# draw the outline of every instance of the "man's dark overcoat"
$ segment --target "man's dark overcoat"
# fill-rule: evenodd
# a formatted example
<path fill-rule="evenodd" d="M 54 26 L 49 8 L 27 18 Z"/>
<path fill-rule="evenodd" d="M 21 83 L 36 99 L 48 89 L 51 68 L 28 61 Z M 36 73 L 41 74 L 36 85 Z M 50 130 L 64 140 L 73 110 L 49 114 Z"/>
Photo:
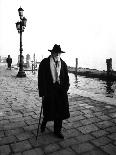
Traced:
<path fill-rule="evenodd" d="M 43 108 L 43 115 L 46 120 L 49 121 L 57 119 L 62 119 L 60 120 L 66 119 L 70 117 L 69 108 L 68 97 L 67 92 L 69 88 L 69 79 L 67 67 L 66 63 L 61 59 L 61 63 L 60 78 L 60 84 L 53 84 L 53 81 L 50 66 L 50 55 L 48 58 L 44 58 L 41 62 L 39 66 L 38 73 L 38 82 L 39 96 L 42 97 L 44 96 L 44 98 L 42 102 Z"/>

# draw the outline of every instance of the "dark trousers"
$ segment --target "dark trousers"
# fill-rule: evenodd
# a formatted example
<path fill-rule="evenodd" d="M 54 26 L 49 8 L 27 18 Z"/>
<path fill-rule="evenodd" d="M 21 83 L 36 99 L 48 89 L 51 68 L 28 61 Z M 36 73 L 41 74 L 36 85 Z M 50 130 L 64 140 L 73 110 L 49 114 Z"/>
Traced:
<path fill-rule="evenodd" d="M 12 69 L 11 68 L 11 63 L 8 63 L 8 68 Z"/>
<path fill-rule="evenodd" d="M 62 120 L 58 119 L 56 120 L 54 120 L 54 132 L 60 132 L 62 127 Z M 47 122 L 48 121 L 44 118 L 43 117 L 42 125 L 45 126 L 46 126 Z"/>
<path fill-rule="evenodd" d="M 62 120 L 54 120 L 54 132 L 60 132 L 62 127 Z"/>

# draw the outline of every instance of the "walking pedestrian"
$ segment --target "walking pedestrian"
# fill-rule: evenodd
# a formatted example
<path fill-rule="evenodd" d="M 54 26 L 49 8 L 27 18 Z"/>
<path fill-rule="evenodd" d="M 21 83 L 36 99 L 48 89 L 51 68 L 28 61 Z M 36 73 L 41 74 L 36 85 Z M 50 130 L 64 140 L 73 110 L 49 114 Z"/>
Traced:
<path fill-rule="evenodd" d="M 11 70 L 12 59 L 9 54 L 8 57 L 6 60 L 8 66 L 9 67 L 7 68 Z"/>
<path fill-rule="evenodd" d="M 42 97 L 43 115 L 43 120 L 41 126 L 41 132 L 44 132 L 48 121 L 54 121 L 54 134 L 59 138 L 65 139 L 64 138 L 64 136 L 61 131 L 62 127 L 62 124 L 64 119 L 68 119 L 70 117 L 69 108 L 68 97 L 67 92 L 70 86 L 69 81 L 68 71 L 66 63 L 60 58 L 61 54 L 66 52 L 62 51 L 60 45 L 55 44 L 52 50 L 47 50 L 51 52 L 51 53 L 49 56 L 49 57 L 43 59 L 40 64 L 39 66 L 38 73 L 38 82 L 39 96 Z"/>

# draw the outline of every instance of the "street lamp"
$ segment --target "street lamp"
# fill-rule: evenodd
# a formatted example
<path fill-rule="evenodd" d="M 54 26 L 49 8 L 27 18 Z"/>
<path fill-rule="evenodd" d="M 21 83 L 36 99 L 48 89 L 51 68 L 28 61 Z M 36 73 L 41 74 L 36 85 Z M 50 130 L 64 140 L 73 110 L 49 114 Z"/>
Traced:
<path fill-rule="evenodd" d="M 26 26 L 27 19 L 24 17 L 23 16 L 23 12 L 24 10 L 20 7 L 18 10 L 20 19 L 21 20 L 16 23 L 16 27 L 18 31 L 18 32 L 20 35 L 20 55 L 19 70 L 17 76 L 18 77 L 26 77 L 26 73 L 24 72 L 23 65 L 24 64 L 23 59 L 22 50 L 23 52 L 22 43 L 22 31 L 23 33 Z"/>

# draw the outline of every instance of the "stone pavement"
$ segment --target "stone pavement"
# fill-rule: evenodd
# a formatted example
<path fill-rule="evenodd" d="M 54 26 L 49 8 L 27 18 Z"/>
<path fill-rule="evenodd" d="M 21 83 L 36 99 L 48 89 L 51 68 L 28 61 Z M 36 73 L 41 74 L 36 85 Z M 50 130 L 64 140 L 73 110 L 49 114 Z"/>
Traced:
<path fill-rule="evenodd" d="M 80 96 L 72 97 L 69 94 L 70 111 L 71 117 L 63 122 L 63 129 L 62 129 L 65 139 L 61 140 L 55 137 L 53 133 L 53 122 L 48 122 L 46 130 L 43 134 L 39 133 L 38 140 L 35 139 L 37 131 L 37 127 L 38 123 L 41 104 L 41 98 L 39 98 L 37 87 L 37 80 L 32 80 L 32 76 L 28 76 L 25 78 L 16 78 L 17 70 L 7 70 L 4 66 L 0 66 L 0 155 L 116 155 L 116 106 L 93 100 L 90 98 Z"/>

